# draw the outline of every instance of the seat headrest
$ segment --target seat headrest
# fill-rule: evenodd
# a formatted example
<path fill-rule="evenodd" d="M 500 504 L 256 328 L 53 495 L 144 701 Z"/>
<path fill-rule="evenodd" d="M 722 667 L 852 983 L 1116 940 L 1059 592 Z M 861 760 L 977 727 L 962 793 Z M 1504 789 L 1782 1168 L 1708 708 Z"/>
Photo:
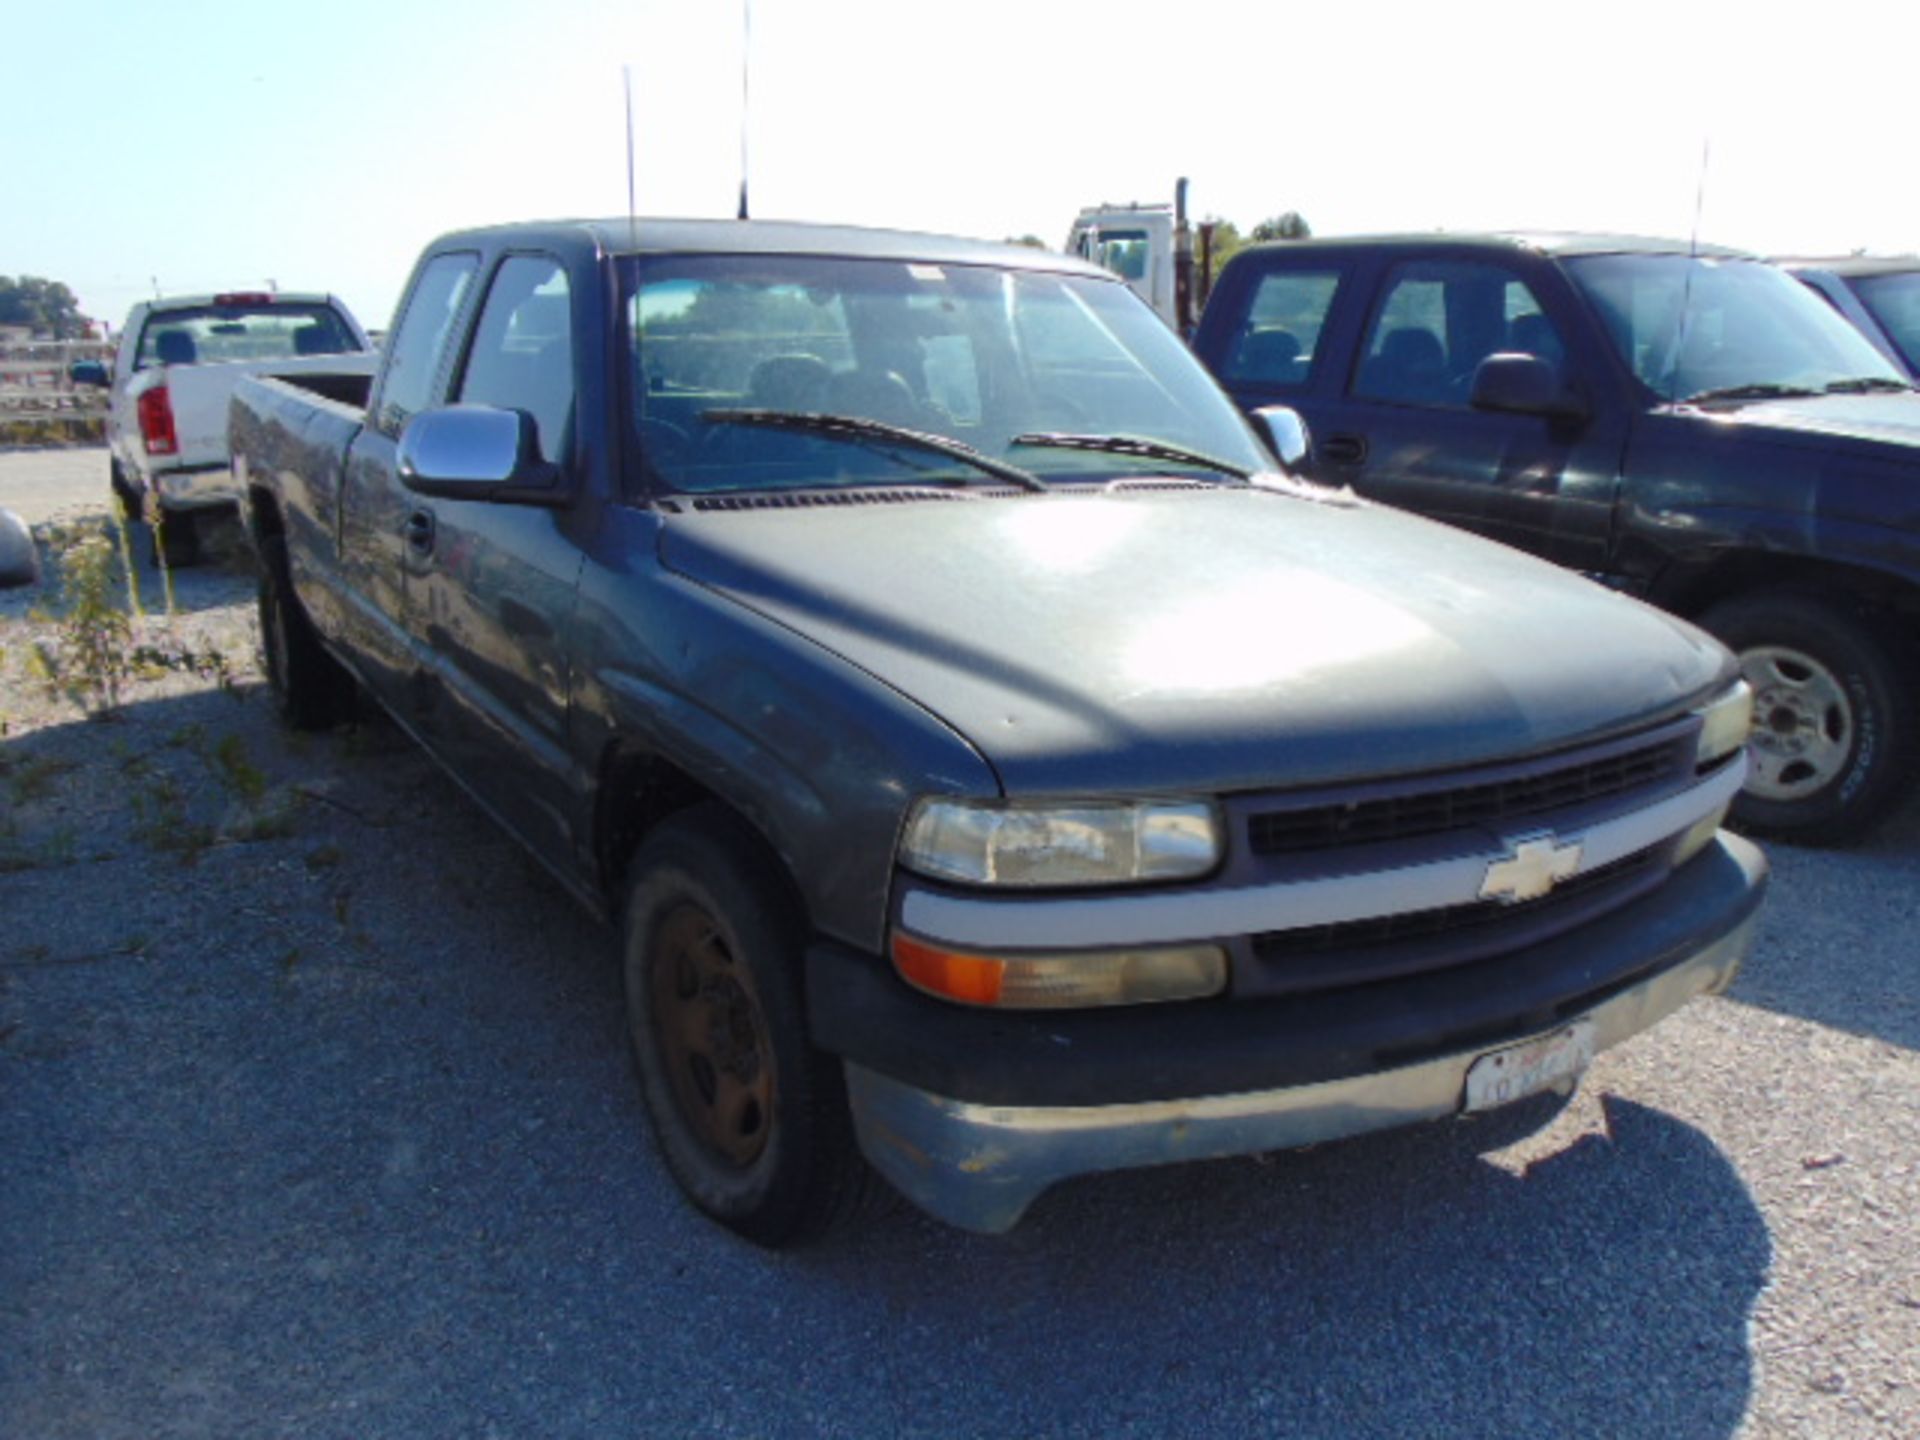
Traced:
<path fill-rule="evenodd" d="M 191 334 L 182 330 L 167 330 L 159 333 L 155 341 L 155 353 L 161 364 L 192 364 L 197 362 L 197 346 Z"/>

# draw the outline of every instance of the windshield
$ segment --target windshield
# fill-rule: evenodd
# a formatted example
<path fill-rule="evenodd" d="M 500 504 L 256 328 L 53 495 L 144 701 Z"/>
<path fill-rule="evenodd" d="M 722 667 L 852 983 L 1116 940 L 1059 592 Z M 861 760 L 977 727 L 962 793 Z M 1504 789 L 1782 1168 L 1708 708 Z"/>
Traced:
<path fill-rule="evenodd" d="M 1623 254 L 1571 259 L 1569 269 L 1599 312 L 1615 349 L 1646 386 L 1667 401 L 1706 397 L 1722 392 L 1819 391 L 1832 384 L 1874 379 L 1900 383 L 1900 378 L 1873 346 L 1802 284 L 1782 271 L 1762 262 L 1669 254 Z"/>
<path fill-rule="evenodd" d="M 625 318 L 632 347 L 632 407 L 643 455 L 658 480 L 674 491 L 707 492 L 907 483 L 1002 484 L 1004 479 L 966 460 L 959 446 L 1046 482 L 1101 481 L 1143 473 L 1213 480 L 1274 467 L 1238 413 L 1170 330 L 1125 285 L 1104 279 L 974 265 L 936 265 L 892 260 L 750 255 L 659 258 L 630 264 Z M 859 424 L 770 423 L 770 417 L 833 416 Z M 1076 437 L 1073 444 L 1034 443 L 1060 434 Z M 925 444 L 888 430 L 960 445 Z"/>
<path fill-rule="evenodd" d="M 1851 277 L 1848 282 L 1902 355 L 1910 369 L 1920 371 L 1920 270 L 1882 275 Z"/>
<path fill-rule="evenodd" d="M 263 302 L 170 309 L 151 313 L 142 332 L 135 369 L 157 364 L 198 364 L 357 352 L 359 344 L 337 312 L 325 304 Z"/>

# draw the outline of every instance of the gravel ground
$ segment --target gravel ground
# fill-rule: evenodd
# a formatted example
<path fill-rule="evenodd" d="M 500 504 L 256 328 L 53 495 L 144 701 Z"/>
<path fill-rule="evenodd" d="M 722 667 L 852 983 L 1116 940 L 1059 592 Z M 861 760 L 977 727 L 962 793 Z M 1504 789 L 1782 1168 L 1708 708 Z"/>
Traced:
<path fill-rule="evenodd" d="M 906 1210 L 803 1254 L 764 1255 L 691 1214 L 649 1149 L 626 1063 L 608 940 L 401 738 L 380 725 L 299 741 L 273 724 L 254 663 L 249 578 L 235 560 L 178 576 L 175 615 L 140 627 L 149 651 L 115 719 L 88 720 L 29 676 L 31 641 L 57 638 L 43 594 L 0 598 L 0 1319 L 0 1431 L 21 1437 L 786 1435 L 1920 1437 L 1920 996 L 1912 938 L 1920 860 L 1920 805 L 1848 854 L 1771 847 L 1777 879 L 1759 948 L 1736 987 L 1600 1058 L 1574 1101 L 1271 1157 L 1083 1180 L 1049 1194 L 1009 1238 L 967 1237 Z M 0 456 L 0 501 L 42 522 L 98 508 L 105 460 L 96 450 L 47 481 L 44 454 Z"/>

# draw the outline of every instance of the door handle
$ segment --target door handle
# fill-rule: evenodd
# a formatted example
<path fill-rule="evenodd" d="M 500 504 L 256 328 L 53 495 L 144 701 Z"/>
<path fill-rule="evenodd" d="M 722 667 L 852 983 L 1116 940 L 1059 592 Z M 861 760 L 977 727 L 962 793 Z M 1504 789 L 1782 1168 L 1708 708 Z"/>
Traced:
<path fill-rule="evenodd" d="M 1340 464 L 1358 464 L 1364 461 L 1368 452 L 1367 442 L 1363 436 L 1344 434 L 1333 434 L 1320 439 L 1314 443 L 1321 459 L 1328 462 Z"/>
<path fill-rule="evenodd" d="M 411 552 L 422 556 L 429 555 L 434 548 L 436 533 L 435 521 L 432 513 L 424 510 L 417 510 L 408 516 L 402 529 L 406 545 Z"/>

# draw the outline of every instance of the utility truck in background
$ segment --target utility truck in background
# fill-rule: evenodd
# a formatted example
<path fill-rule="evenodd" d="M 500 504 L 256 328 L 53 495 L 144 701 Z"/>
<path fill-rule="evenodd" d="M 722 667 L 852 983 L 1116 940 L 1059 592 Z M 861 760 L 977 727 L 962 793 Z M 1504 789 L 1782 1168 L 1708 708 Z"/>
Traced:
<path fill-rule="evenodd" d="M 129 521 L 154 520 L 154 557 L 173 566 L 197 560 L 203 524 L 210 514 L 233 510 L 237 497 L 231 475 L 227 435 L 228 403 L 241 376 L 255 374 L 372 375 L 376 359 L 366 332 L 344 303 L 331 294 L 251 291 L 160 298 L 136 304 L 128 314 L 113 363 L 81 362 L 70 368 L 73 381 L 109 389 L 110 480 L 117 503 Z"/>
<path fill-rule="evenodd" d="M 1205 299 L 1211 268 L 1212 223 L 1190 226 L 1186 210 L 1187 178 L 1177 180 L 1173 205 L 1154 203 L 1103 204 L 1083 209 L 1075 220 L 1064 247 L 1066 253 L 1078 256 L 1117 274 L 1183 337 L 1190 337 Z"/>

